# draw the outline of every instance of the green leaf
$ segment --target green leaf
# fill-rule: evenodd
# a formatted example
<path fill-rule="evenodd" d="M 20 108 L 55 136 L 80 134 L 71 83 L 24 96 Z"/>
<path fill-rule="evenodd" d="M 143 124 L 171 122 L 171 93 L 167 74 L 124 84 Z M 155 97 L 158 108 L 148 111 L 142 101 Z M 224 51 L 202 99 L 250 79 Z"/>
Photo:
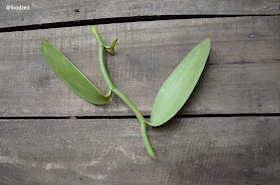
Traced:
<path fill-rule="evenodd" d="M 91 103 L 98 105 L 102 105 L 107 103 L 111 96 L 111 91 L 105 96 L 78 70 L 61 52 L 46 40 L 42 40 L 42 53 L 46 61 L 57 76 L 73 91 L 82 98 Z"/>
<path fill-rule="evenodd" d="M 190 96 L 198 81 L 204 68 L 206 62 L 210 51 L 210 34 L 206 39 L 196 46 L 175 69 L 167 79 L 159 91 L 156 97 L 152 108 L 151 115 L 151 126 L 159 126 L 163 124 L 172 118 L 182 107 Z"/>

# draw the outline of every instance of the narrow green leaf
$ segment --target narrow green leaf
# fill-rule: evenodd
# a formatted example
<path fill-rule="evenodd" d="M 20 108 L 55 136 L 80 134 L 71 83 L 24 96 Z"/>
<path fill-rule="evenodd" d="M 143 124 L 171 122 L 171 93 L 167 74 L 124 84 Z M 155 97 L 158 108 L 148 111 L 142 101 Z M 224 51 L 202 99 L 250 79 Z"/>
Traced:
<path fill-rule="evenodd" d="M 102 105 L 107 103 L 111 96 L 111 91 L 105 96 L 78 70 L 61 52 L 46 40 L 42 40 L 42 53 L 46 61 L 57 76 L 73 91 L 82 98 L 94 104 L 98 105 Z"/>
<path fill-rule="evenodd" d="M 208 37 L 194 48 L 191 51 L 175 69 L 167 79 L 162 86 L 157 95 L 154 102 L 151 113 L 151 126 L 159 126 L 163 124 L 172 118 L 182 107 L 190 96 L 198 81 L 204 68 L 206 62 L 210 51 L 210 34 Z"/>

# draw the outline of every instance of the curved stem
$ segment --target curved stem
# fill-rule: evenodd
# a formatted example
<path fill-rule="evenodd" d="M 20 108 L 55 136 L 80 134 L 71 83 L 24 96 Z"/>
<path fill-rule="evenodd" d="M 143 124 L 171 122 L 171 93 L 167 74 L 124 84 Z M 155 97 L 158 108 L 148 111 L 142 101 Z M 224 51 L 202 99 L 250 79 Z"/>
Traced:
<path fill-rule="evenodd" d="M 106 69 L 104 59 L 104 48 L 105 46 L 99 34 L 94 26 L 92 27 L 92 31 L 97 41 L 99 48 L 99 63 L 102 74 L 103 77 L 106 83 L 108 88 L 109 88 L 109 92 L 110 91 L 114 88 L 113 82 L 112 84 L 112 81 L 111 81 Z"/>
<path fill-rule="evenodd" d="M 135 115 L 139 121 L 141 126 L 141 133 L 143 140 L 144 143 L 148 153 L 149 153 L 150 156 L 154 156 L 155 158 L 155 155 L 152 149 L 147 136 L 146 129 L 146 121 L 139 111 L 135 106 L 121 91 L 116 88 L 115 88 L 111 91 L 114 93 L 128 106 Z"/>
<path fill-rule="evenodd" d="M 114 90 L 114 86 L 112 82 L 113 81 L 111 81 L 106 69 L 104 61 L 104 47 L 99 47 L 99 63 L 102 74 L 103 77 L 106 83 L 108 88 L 109 88 L 109 90 L 110 92 L 113 88 Z"/>
<path fill-rule="evenodd" d="M 103 45 L 104 47 L 104 44 L 96 28 L 94 27 L 96 26 L 92 26 L 92 33 L 93 33 L 95 38 L 96 38 L 98 45 L 98 46 L 102 46 Z"/>
<path fill-rule="evenodd" d="M 115 93 L 131 110 L 135 115 L 139 121 L 141 126 L 141 134 L 146 148 L 149 155 L 155 157 L 155 155 L 152 149 L 147 136 L 146 130 L 146 126 L 149 125 L 150 127 L 150 123 L 147 122 L 136 107 L 135 106 L 121 91 L 114 87 L 114 86 L 107 72 L 104 61 L 104 50 L 105 46 L 99 34 L 94 26 L 92 27 L 92 31 L 97 41 L 99 48 L 99 62 L 101 71 L 104 79 L 109 89 L 109 91 Z"/>
<path fill-rule="evenodd" d="M 116 88 L 115 88 L 111 91 L 114 93 L 128 106 L 135 115 L 139 121 L 140 123 L 144 123 L 147 121 L 144 118 L 135 106 L 121 91 Z"/>
<path fill-rule="evenodd" d="M 140 123 L 141 127 L 141 133 L 143 140 L 143 141 L 145 145 L 146 149 L 150 156 L 156 157 L 154 152 L 151 146 L 147 136 L 146 129 L 146 124 L 144 123 Z"/>

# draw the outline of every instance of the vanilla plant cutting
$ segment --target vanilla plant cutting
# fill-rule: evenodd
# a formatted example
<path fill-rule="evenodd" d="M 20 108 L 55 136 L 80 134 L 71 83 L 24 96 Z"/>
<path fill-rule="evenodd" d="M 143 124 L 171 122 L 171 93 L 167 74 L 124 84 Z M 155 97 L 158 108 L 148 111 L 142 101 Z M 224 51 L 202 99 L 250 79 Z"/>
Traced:
<path fill-rule="evenodd" d="M 119 90 L 114 86 L 106 70 L 104 60 L 104 49 L 113 55 L 114 55 L 114 47 L 117 41 L 117 39 L 109 46 L 105 46 L 95 26 L 93 26 L 92 29 L 93 34 L 97 42 L 99 50 L 99 62 L 102 75 L 107 85 L 109 91 L 107 95 L 103 95 L 67 58 L 55 47 L 47 40 L 42 40 L 42 53 L 46 61 L 55 74 L 73 91 L 79 96 L 87 101 L 96 105 L 103 105 L 107 103 L 111 97 L 113 93 L 119 97 L 130 109 L 135 115 L 140 122 L 141 130 L 141 134 L 146 148 L 149 155 L 155 157 L 155 154 L 149 142 L 146 131 L 146 126 L 151 126 L 156 127 L 165 123 L 169 120 L 182 108 L 194 89 L 201 75 L 207 60 L 210 50 L 210 35 L 203 41 L 190 51 L 190 52 L 173 71 L 164 83 L 158 93 L 153 104 L 151 114 L 151 123 L 147 122 L 132 102 Z"/>

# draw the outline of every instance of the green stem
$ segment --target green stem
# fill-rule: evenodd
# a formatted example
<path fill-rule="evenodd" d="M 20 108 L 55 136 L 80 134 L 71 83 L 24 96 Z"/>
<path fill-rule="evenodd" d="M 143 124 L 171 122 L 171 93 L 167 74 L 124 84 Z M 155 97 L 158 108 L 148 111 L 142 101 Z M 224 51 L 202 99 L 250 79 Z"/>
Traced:
<path fill-rule="evenodd" d="M 116 88 L 115 88 L 111 91 L 114 93 L 128 106 L 135 115 L 139 121 L 141 126 L 141 133 L 143 140 L 144 143 L 148 153 L 149 153 L 150 156 L 154 156 L 155 158 L 155 155 L 152 149 L 149 141 L 147 136 L 146 129 L 146 121 L 139 111 L 135 106 L 121 91 Z"/>
<path fill-rule="evenodd" d="M 145 145 L 147 151 L 150 156 L 156 157 L 154 152 L 151 146 L 147 136 L 146 127 L 147 125 L 144 123 L 140 123 L 141 127 L 141 133 L 143 141 Z"/>
<path fill-rule="evenodd" d="M 99 46 L 105 45 L 104 44 L 96 28 L 94 27 L 96 26 L 92 26 L 92 31 L 93 33 L 95 38 L 96 38 L 98 45 Z"/>
<path fill-rule="evenodd" d="M 97 41 L 99 48 L 99 63 L 102 74 L 103 77 L 106 83 L 108 88 L 110 92 L 113 88 L 114 90 L 114 86 L 112 82 L 113 81 L 111 81 L 106 69 L 104 59 L 104 48 L 105 46 L 99 34 L 94 26 L 92 27 L 92 31 Z"/>
<path fill-rule="evenodd" d="M 114 90 L 114 86 L 112 82 L 113 81 L 111 81 L 106 69 L 104 61 L 104 47 L 99 47 L 99 63 L 102 74 L 105 81 L 110 92 L 113 88 Z"/>
<path fill-rule="evenodd" d="M 114 86 L 108 74 L 105 66 L 104 57 L 104 50 L 105 46 L 98 32 L 94 26 L 92 27 L 92 31 L 97 41 L 99 48 L 99 62 L 101 71 L 104 79 L 109 89 L 109 91 L 111 91 L 117 95 L 131 110 L 135 115 L 139 121 L 141 126 L 141 134 L 146 148 L 149 155 L 155 157 L 155 155 L 152 149 L 147 136 L 146 130 L 146 126 L 149 125 L 150 127 L 150 123 L 147 122 L 136 107 L 135 106 L 121 91 L 114 87 Z"/>

